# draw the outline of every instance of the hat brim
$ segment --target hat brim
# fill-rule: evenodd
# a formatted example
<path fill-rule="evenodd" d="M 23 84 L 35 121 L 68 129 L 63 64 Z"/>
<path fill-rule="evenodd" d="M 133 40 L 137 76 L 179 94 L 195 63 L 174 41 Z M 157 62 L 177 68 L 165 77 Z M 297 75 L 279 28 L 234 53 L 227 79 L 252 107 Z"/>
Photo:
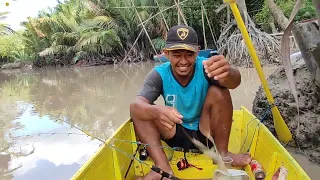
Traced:
<path fill-rule="evenodd" d="M 181 49 L 188 50 L 195 52 L 197 52 L 199 48 L 199 46 L 194 45 L 190 45 L 182 43 L 176 43 L 174 44 L 166 44 L 165 48 L 163 49 L 170 50 L 177 50 Z"/>

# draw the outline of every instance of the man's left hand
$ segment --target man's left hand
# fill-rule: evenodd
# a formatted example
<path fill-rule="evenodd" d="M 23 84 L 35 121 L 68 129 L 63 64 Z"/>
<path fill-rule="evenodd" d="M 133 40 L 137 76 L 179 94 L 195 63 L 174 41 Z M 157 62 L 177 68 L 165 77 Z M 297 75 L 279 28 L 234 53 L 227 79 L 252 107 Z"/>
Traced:
<path fill-rule="evenodd" d="M 209 58 L 208 60 L 204 61 L 203 62 L 204 67 L 207 74 L 209 78 L 213 78 L 216 80 L 221 80 L 229 78 L 231 75 L 231 67 L 229 63 L 226 58 L 222 55 L 217 55 Z"/>

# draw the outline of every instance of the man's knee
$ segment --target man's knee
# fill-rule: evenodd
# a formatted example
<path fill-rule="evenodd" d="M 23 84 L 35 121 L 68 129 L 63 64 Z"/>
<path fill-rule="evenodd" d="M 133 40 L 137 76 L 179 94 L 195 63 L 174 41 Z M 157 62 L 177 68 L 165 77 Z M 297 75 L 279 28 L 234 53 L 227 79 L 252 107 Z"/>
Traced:
<path fill-rule="evenodd" d="M 214 104 L 219 104 L 223 102 L 230 101 L 231 101 L 231 97 L 229 89 L 225 88 L 223 88 L 212 85 L 213 86 L 210 86 L 207 92 L 207 98 L 209 98 L 209 101 L 207 102 L 210 102 Z"/>

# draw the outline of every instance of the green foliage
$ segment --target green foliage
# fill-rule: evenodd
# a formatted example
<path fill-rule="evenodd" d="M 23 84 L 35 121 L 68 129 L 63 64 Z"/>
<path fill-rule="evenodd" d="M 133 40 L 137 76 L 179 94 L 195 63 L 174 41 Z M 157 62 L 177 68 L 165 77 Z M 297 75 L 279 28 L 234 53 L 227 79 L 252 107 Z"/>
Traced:
<path fill-rule="evenodd" d="M 152 42 L 154 45 L 156 50 L 161 51 L 165 46 L 165 40 L 162 38 L 155 38 L 157 39 L 153 39 Z"/>
<path fill-rule="evenodd" d="M 19 54 L 22 54 L 22 52 L 24 48 L 23 44 L 23 40 L 21 38 L 20 34 L 16 33 L 15 33 L 13 34 L 12 34 L 4 36 L 0 36 L 0 59 L 7 59 L 8 62 L 12 62 L 18 60 L 22 60 Z"/>
<path fill-rule="evenodd" d="M 142 29 L 137 13 L 140 17 L 142 21 L 146 21 L 145 26 L 158 54 L 164 46 L 164 39 L 166 31 L 166 27 L 160 12 L 160 8 L 114 8 L 117 7 L 132 7 L 131 0 L 68 0 L 47 11 L 40 11 L 37 18 L 29 18 L 27 22 L 22 22 L 25 29 L 23 36 L 26 54 L 37 54 L 37 59 L 36 64 L 40 65 L 57 64 L 72 64 L 82 59 L 94 63 L 106 57 L 111 57 L 114 61 L 121 61 L 122 59 L 132 46 Z M 201 13 L 201 6 L 200 1 L 188 1 L 181 6 L 188 24 L 196 29 L 199 33 L 199 41 L 203 44 Z M 225 12 L 223 12 L 221 17 L 210 9 L 215 9 L 222 3 L 203 0 L 204 6 L 207 11 L 208 18 L 215 34 L 220 31 L 220 26 L 218 22 L 223 20 L 225 16 Z M 144 57 L 150 57 L 151 54 L 156 54 L 153 50 L 147 35 L 143 32 L 134 47 L 134 52 L 146 54 Z M 177 24 L 177 9 L 173 8 L 162 13 L 170 27 Z M 156 1 L 142 0 L 134 0 L 135 6 L 157 6 Z M 207 42 L 214 48 L 213 41 L 207 21 L 205 18 L 205 29 L 207 36 Z M 174 5 L 174 1 L 168 0 L 158 0 L 159 5 L 167 7 Z M 152 19 L 148 19 L 154 14 L 159 14 Z M 113 58 L 118 56 L 117 60 Z"/>
<path fill-rule="evenodd" d="M 257 24 L 261 26 L 265 31 L 270 32 L 271 32 L 271 28 L 269 24 L 271 16 L 272 16 L 270 11 L 266 4 L 267 3 L 264 3 L 262 8 L 254 17 L 255 20 Z M 302 8 L 300 9 L 295 18 L 296 21 L 299 21 L 312 18 L 316 16 L 315 9 L 315 8 L 312 3 L 312 0 L 305 0 Z M 275 2 L 280 8 L 283 12 L 286 17 L 289 18 L 292 11 L 294 7 L 296 1 L 292 0 L 275 0 Z"/>
<path fill-rule="evenodd" d="M 132 46 L 142 29 L 141 22 L 137 15 L 139 15 L 145 26 L 155 48 L 158 54 L 164 46 L 164 40 L 167 29 L 162 14 L 170 28 L 178 23 L 178 13 L 176 8 L 169 9 L 161 14 L 159 11 L 176 4 L 171 0 L 158 0 L 159 5 L 164 8 L 134 8 L 130 0 L 67 0 L 63 3 L 59 3 L 56 7 L 43 11 L 39 12 L 37 17 L 29 18 L 28 21 L 22 23 L 25 28 L 21 39 L 25 47 L 22 53 L 9 53 L 10 49 L 6 50 L 6 56 L 9 56 L 11 60 L 18 59 L 35 58 L 35 64 L 40 66 L 49 65 L 73 64 L 81 60 L 95 64 L 106 60 L 117 61 L 121 61 L 130 49 L 134 48 L 131 55 L 136 56 L 143 54 L 143 57 L 149 57 L 155 53 L 144 30 L 134 46 Z M 223 2 L 207 0 L 202 0 L 210 24 L 207 23 L 206 15 L 204 24 L 208 48 L 216 48 L 215 40 L 217 40 L 220 35 L 221 28 L 226 24 L 227 14 L 226 8 L 222 9 L 218 14 L 214 11 L 220 7 Z M 204 48 L 204 43 L 201 1 L 191 1 L 187 1 L 180 6 L 189 25 L 193 27 L 198 33 L 200 45 Z M 265 30 L 269 30 L 270 13 L 263 0 L 250 0 L 246 1 L 249 14 L 255 17 L 255 21 Z M 310 0 L 307 0 L 304 7 L 300 11 L 297 18 L 299 20 L 314 16 L 315 12 Z M 289 16 L 294 4 L 294 0 L 275 0 L 284 11 L 286 16 Z M 133 0 L 136 7 L 141 6 L 157 6 L 156 1 L 144 0 Z M 184 23 L 183 18 L 181 18 L 181 23 Z M 132 7 L 130 8 L 118 8 L 120 7 Z M 209 25 L 212 27 L 212 34 Z M 153 19 L 149 18 L 156 15 Z"/>

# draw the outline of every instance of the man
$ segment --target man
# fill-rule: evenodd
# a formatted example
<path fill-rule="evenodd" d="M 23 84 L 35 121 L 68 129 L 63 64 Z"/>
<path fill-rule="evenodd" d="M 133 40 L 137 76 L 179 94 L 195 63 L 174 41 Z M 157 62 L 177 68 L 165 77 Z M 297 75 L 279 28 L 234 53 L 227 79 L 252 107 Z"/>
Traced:
<path fill-rule="evenodd" d="M 199 49 L 197 34 L 193 28 L 179 25 L 173 27 L 168 31 L 166 45 L 163 51 L 170 62 L 162 64 L 156 67 L 150 72 L 146 78 L 142 88 L 134 102 L 130 106 L 130 111 L 136 133 L 143 143 L 152 144 L 146 148 L 156 165 L 166 172 L 172 173 L 168 160 L 161 146 L 160 139 L 164 140 L 170 147 L 180 147 L 188 149 L 195 149 L 195 147 L 184 133 L 186 132 L 191 136 L 196 138 L 206 145 L 208 141 L 204 135 L 210 132 L 215 141 L 218 150 L 223 156 L 227 156 L 233 158 L 233 166 L 243 166 L 247 164 L 251 161 L 251 157 L 247 154 L 233 154 L 228 151 L 228 143 L 231 127 L 233 110 L 231 97 L 228 90 L 238 87 L 241 81 L 241 76 L 238 70 L 230 66 L 227 60 L 221 55 L 212 56 L 210 59 L 197 57 Z M 162 178 L 159 174 L 152 171 L 143 178 L 149 180 Z M 165 106 L 159 105 L 155 105 L 154 102 L 161 94 L 165 101 Z"/>

